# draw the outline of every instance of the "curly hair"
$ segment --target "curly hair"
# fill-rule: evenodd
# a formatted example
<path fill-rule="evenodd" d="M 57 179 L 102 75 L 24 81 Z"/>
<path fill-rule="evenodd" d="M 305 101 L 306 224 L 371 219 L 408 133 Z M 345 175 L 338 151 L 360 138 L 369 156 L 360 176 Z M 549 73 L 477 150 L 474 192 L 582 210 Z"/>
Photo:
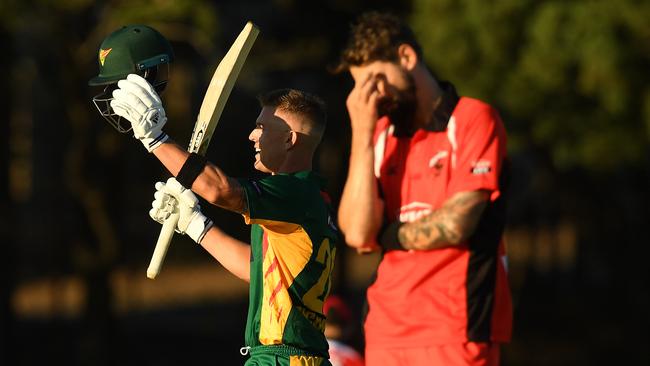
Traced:
<path fill-rule="evenodd" d="M 376 61 L 386 61 L 393 62 L 398 60 L 398 47 L 402 44 L 409 44 L 421 59 L 422 51 L 412 30 L 395 16 L 391 14 L 372 11 L 360 15 L 351 27 L 347 44 L 343 50 L 338 64 L 332 69 L 336 73 L 346 71 L 352 66 L 361 66 Z"/>

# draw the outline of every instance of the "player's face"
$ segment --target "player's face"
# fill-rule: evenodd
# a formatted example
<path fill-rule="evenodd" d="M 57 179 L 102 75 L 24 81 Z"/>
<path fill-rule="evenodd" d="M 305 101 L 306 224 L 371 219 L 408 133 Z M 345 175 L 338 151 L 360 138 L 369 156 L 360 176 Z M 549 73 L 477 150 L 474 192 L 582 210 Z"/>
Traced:
<path fill-rule="evenodd" d="M 263 107 L 256 121 L 256 126 L 251 132 L 248 139 L 254 143 L 255 153 L 256 151 L 254 166 L 257 170 L 268 173 L 277 173 L 286 159 L 288 150 L 291 146 L 291 129 L 285 120 L 283 112 L 271 107 Z"/>
<path fill-rule="evenodd" d="M 350 72 L 355 82 L 362 82 L 367 79 L 370 74 L 375 78 L 377 85 L 377 90 L 380 95 L 377 105 L 377 111 L 380 116 L 388 116 L 395 125 L 409 130 L 415 124 L 415 114 L 417 107 L 416 89 L 414 80 L 411 74 L 406 71 L 403 67 L 396 63 L 380 61 L 376 61 L 366 65 L 351 67 Z"/>

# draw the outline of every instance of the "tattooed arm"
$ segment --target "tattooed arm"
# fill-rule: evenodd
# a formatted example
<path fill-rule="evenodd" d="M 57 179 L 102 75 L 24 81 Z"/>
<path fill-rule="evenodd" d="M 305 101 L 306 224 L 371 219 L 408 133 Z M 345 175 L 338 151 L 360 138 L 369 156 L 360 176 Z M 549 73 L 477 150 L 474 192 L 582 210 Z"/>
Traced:
<path fill-rule="evenodd" d="M 489 196 L 489 191 L 478 190 L 480 191 L 459 192 L 446 201 L 442 207 L 423 217 L 413 222 L 407 223 L 394 222 L 382 233 L 380 241 L 386 249 L 429 250 L 459 244 L 472 235 L 488 202 Z"/>

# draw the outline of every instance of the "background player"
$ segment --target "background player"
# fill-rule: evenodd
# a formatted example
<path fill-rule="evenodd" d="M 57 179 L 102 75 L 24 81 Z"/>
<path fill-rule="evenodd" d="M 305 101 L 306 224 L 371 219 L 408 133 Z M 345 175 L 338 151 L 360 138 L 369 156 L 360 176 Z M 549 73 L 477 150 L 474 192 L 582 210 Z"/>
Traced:
<path fill-rule="evenodd" d="M 476 99 L 458 96 L 450 83 L 439 81 L 424 63 L 420 47 L 411 30 L 390 14 L 368 13 L 361 16 L 351 29 L 348 45 L 342 53 L 339 71 L 349 70 L 355 84 L 346 101 L 352 128 L 352 140 L 349 170 L 339 209 L 339 221 L 348 244 L 363 251 L 384 250 L 375 281 L 367 291 L 369 310 L 365 321 L 366 361 L 368 365 L 496 365 L 499 361 L 499 344 L 511 338 L 511 304 L 504 263 L 504 249 L 501 240 L 505 220 L 506 134 L 498 113 L 490 106 Z"/>
<path fill-rule="evenodd" d="M 356 325 L 361 323 L 354 317 L 350 308 L 341 296 L 335 295 L 330 295 L 324 304 L 324 312 L 327 318 L 326 321 L 325 333 L 329 346 L 330 360 L 333 366 L 363 366 L 364 362 L 363 358 L 356 349 L 349 344 L 356 329 Z"/>

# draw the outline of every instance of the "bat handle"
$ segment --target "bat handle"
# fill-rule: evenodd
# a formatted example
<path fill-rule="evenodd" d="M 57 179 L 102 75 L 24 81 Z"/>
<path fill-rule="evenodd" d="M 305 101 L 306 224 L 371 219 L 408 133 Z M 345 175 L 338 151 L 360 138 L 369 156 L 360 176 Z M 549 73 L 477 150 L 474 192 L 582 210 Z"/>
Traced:
<path fill-rule="evenodd" d="M 155 279 L 159 272 L 174 234 L 175 229 L 179 219 L 179 214 L 176 213 L 169 216 L 164 222 L 155 247 L 147 272 L 147 277 L 150 279 Z"/>

